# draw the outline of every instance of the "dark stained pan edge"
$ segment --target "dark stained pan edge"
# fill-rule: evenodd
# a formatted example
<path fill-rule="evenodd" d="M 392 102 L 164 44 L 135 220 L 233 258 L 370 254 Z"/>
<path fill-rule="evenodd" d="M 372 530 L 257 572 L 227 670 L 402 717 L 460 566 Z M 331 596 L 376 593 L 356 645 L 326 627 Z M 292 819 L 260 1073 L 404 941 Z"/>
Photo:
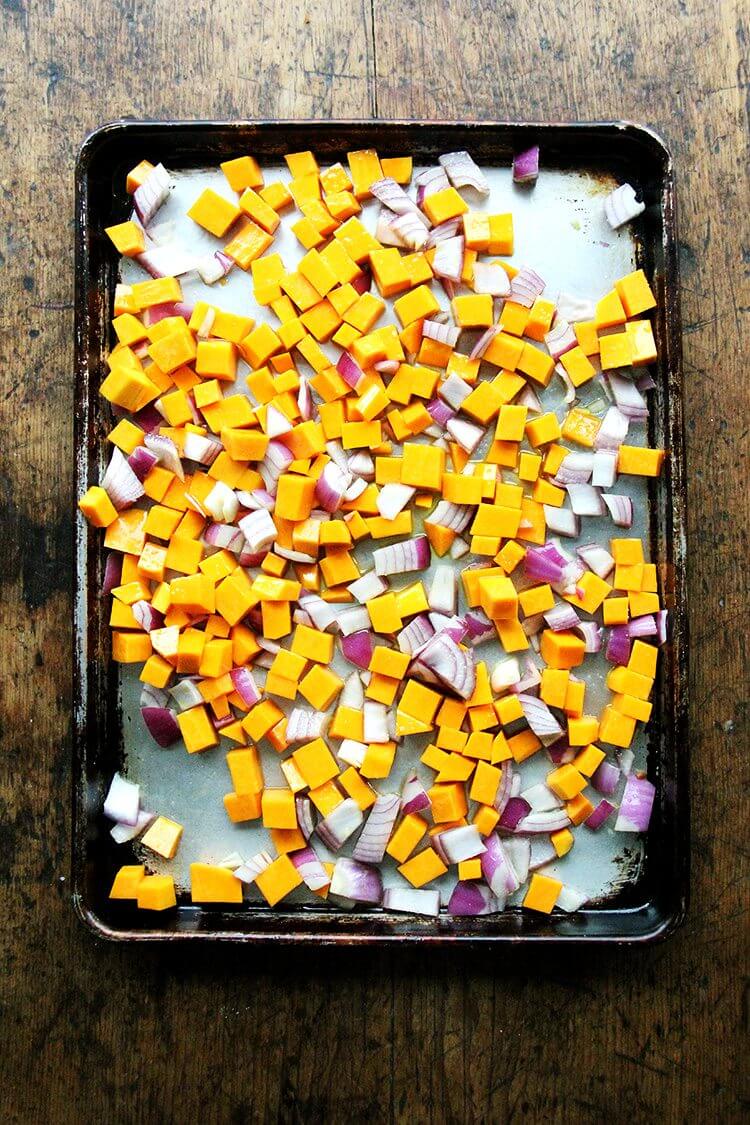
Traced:
<path fill-rule="evenodd" d="M 372 144 L 391 153 L 408 148 L 425 155 L 457 146 L 472 147 L 481 160 L 508 158 L 513 149 L 539 141 L 554 167 L 617 165 L 622 173 L 634 157 L 642 160 L 653 178 L 643 183 L 647 204 L 642 256 L 659 294 L 655 325 L 660 355 L 652 411 L 652 438 L 668 447 L 665 475 L 652 488 L 652 530 L 652 545 L 671 619 L 670 641 L 664 646 L 657 687 L 662 726 L 649 740 L 649 771 L 658 783 L 656 814 L 648 834 L 648 899 L 593 908 L 578 915 L 538 918 L 519 910 L 482 919 L 433 922 L 397 915 L 359 913 L 335 916 L 313 907 L 284 912 L 254 906 L 237 912 L 185 904 L 167 915 L 145 917 L 130 907 L 115 909 L 105 901 L 113 866 L 101 871 L 98 864 L 109 839 L 100 811 L 103 778 L 116 769 L 121 748 L 110 701 L 116 677 L 108 666 L 108 627 L 98 591 L 102 554 L 99 536 L 80 519 L 75 520 L 76 580 L 74 602 L 74 745 L 72 899 L 77 915 L 98 937 L 120 941 L 176 941 L 191 938 L 267 944 L 378 945 L 419 941 L 431 945 L 540 944 L 642 945 L 664 939 L 683 922 L 688 905 L 689 859 L 686 483 L 682 407 L 682 369 L 674 173 L 671 155 L 662 138 L 650 128 L 627 121 L 563 123 L 385 121 L 381 120 L 196 122 L 119 120 L 105 125 L 85 138 L 76 163 L 75 298 L 75 471 L 77 495 L 98 477 L 104 421 L 99 413 L 98 374 L 108 345 L 109 289 L 114 273 L 112 262 L 105 261 L 95 233 L 114 213 L 111 181 L 117 164 L 132 157 L 128 146 L 135 144 L 175 167 L 209 165 L 245 144 L 262 158 L 309 146 L 324 154 Z"/>

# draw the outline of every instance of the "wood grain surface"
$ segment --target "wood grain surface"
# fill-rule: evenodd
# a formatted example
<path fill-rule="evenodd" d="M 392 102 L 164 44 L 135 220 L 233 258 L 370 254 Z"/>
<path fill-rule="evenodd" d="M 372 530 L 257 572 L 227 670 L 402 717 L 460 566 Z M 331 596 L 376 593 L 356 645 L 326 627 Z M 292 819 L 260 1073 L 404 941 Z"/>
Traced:
<path fill-rule="evenodd" d="M 3 454 L 0 464 L 0 622 L 4 641 L 0 693 L 0 1117 L 10 1122 L 337 1122 L 406 1120 L 418 1122 L 733 1122 L 747 1119 L 748 929 L 748 374 L 750 235 L 748 220 L 748 9 L 738 0 L 579 0 L 544 6 L 524 0 L 184 0 L 0 0 L 0 99 L 3 157 L 0 172 L 0 365 Z M 623 117 L 647 122 L 663 132 L 675 155 L 680 203 L 691 548 L 693 883 L 690 921 L 670 942 L 646 952 L 583 952 L 563 955 L 334 952 L 270 953 L 241 949 L 135 949 L 97 943 L 74 918 L 68 894 L 70 775 L 70 637 L 72 493 L 72 290 L 73 161 L 85 132 L 113 117 L 370 117 L 569 119 Z"/>

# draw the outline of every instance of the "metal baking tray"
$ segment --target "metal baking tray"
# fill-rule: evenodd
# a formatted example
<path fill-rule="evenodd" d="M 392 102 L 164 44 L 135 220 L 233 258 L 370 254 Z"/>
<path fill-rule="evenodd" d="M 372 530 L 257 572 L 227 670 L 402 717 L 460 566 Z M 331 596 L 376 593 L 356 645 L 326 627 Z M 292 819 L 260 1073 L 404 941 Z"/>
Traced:
<path fill-rule="evenodd" d="M 387 944 L 412 940 L 433 943 L 535 942 L 635 944 L 662 939 L 681 923 L 687 909 L 689 865 L 687 722 L 686 491 L 683 442 L 681 348 L 674 181 L 671 153 L 652 130 L 627 122 L 561 123 L 427 123 L 400 121 L 160 122 L 119 121 L 103 126 L 85 139 L 76 166 L 75 435 L 77 495 L 100 477 L 111 413 L 98 392 L 110 343 L 111 304 L 119 266 L 103 228 L 126 217 L 125 172 L 142 158 L 160 161 L 178 174 L 211 167 L 232 156 L 251 151 L 264 166 L 282 164 L 283 153 L 310 148 L 323 160 L 337 161 L 348 150 L 374 146 L 381 155 L 413 155 L 416 164 L 432 163 L 440 153 L 466 147 L 485 170 L 509 168 L 513 152 L 536 142 L 542 146 L 543 173 L 585 178 L 588 194 L 604 193 L 612 179 L 632 182 L 646 202 L 646 210 L 627 232 L 629 260 L 646 269 L 659 300 L 654 323 L 659 353 L 647 440 L 669 450 L 662 477 L 643 486 L 648 496 L 648 534 L 670 620 L 669 640 L 662 650 L 651 722 L 645 727 L 642 754 L 658 792 L 646 845 L 631 852 L 631 876 L 613 881 L 607 893 L 574 915 L 537 916 L 516 908 L 477 919 L 422 919 L 379 911 L 335 912 L 324 905 L 290 904 L 274 911 L 257 901 L 235 908 L 192 905 L 184 895 L 176 910 L 157 917 L 107 898 L 114 872 L 127 858 L 127 848 L 114 845 L 100 807 L 111 773 L 124 765 L 143 771 L 129 721 L 128 683 L 109 659 L 108 612 L 100 593 L 104 563 L 100 535 L 81 520 L 76 524 L 76 582 L 74 612 L 74 693 L 73 902 L 78 915 L 101 937 L 123 940 L 176 940 L 196 938 L 238 941 Z M 615 859 L 627 865 L 628 847 Z"/>

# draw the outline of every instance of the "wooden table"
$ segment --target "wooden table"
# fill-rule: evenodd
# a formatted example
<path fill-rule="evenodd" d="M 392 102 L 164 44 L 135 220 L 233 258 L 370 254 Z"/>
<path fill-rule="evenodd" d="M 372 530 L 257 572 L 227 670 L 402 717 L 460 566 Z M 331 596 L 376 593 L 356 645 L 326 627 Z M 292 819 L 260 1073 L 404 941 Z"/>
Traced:
<path fill-rule="evenodd" d="M 747 219 L 748 21 L 740 0 L 537 4 L 524 0 L 330 0 L 326 3 L 124 0 L 4 0 L 0 6 L 4 151 L 0 243 L 3 464 L 0 470 L 0 614 L 5 636 L 0 767 L 0 870 L 4 919 L 0 944 L 0 1110 L 5 1121 L 35 1121 L 331 1121 L 739 1121 L 747 1111 L 747 760 L 747 455 L 750 232 Z M 167 951 L 99 944 L 74 920 L 68 893 L 70 798 L 70 637 L 72 482 L 72 315 L 73 161 L 89 129 L 123 114 L 139 117 L 358 117 L 591 119 L 619 116 L 648 122 L 663 132 L 675 154 L 679 182 L 691 525 L 693 888 L 690 922 L 669 943 L 646 952 L 568 954 L 552 961 L 535 956 L 349 952 L 277 954 L 229 949 Z"/>

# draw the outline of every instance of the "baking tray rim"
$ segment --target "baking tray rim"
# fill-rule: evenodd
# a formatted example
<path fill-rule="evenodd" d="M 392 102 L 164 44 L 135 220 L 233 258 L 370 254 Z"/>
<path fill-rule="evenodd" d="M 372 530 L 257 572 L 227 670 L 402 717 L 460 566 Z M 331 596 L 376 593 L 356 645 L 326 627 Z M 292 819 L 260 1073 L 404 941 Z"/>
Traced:
<path fill-rule="evenodd" d="M 543 944 L 631 946 L 661 942 L 675 932 L 685 921 L 689 904 L 690 824 L 687 694 L 689 644 L 686 590 L 686 470 L 683 419 L 683 386 L 676 207 L 673 158 L 667 143 L 653 127 L 625 119 L 597 119 L 584 121 L 438 120 L 363 118 L 340 118 L 329 121 L 302 118 L 166 120 L 123 117 L 104 123 L 84 137 L 75 162 L 75 427 L 74 448 L 76 496 L 85 482 L 90 459 L 84 454 L 89 425 L 86 391 L 89 378 L 87 352 L 89 321 L 85 300 L 89 255 L 86 239 L 88 215 L 87 173 L 103 142 L 137 131 L 149 131 L 156 137 L 175 130 L 199 142 L 203 136 L 217 130 L 232 133 L 258 129 L 261 136 L 273 129 L 371 131 L 376 142 L 378 132 L 401 128 L 486 134 L 494 130 L 523 136 L 530 143 L 546 136 L 601 134 L 611 139 L 624 135 L 642 142 L 662 165 L 661 179 L 662 241 L 665 292 L 668 298 L 663 365 L 670 399 L 667 415 L 673 494 L 680 499 L 673 577 L 675 600 L 674 618 L 679 617 L 680 626 L 674 636 L 674 674 L 671 681 L 674 737 L 683 747 L 675 768 L 674 837 L 680 845 L 675 858 L 673 897 L 666 912 L 642 932 L 589 934 L 480 932 L 459 933 L 410 931 L 383 933 L 325 931 L 326 913 L 315 915 L 324 923 L 321 932 L 208 929 L 114 928 L 86 903 L 84 885 L 86 810 L 82 797 L 86 758 L 85 738 L 87 703 L 82 691 L 86 678 L 85 660 L 79 638 L 84 626 L 88 600 L 79 560 L 90 531 L 74 520 L 75 585 L 73 603 L 73 757 L 71 867 L 72 903 L 76 916 L 98 937 L 112 941 L 173 941 L 195 938 L 266 945 L 388 945 L 418 941 L 432 945 Z M 601 908 L 613 920 L 633 911 Z M 390 919 L 403 926 L 405 916 L 379 915 L 380 920 Z M 277 914 L 280 921 L 296 917 L 292 914 Z"/>

